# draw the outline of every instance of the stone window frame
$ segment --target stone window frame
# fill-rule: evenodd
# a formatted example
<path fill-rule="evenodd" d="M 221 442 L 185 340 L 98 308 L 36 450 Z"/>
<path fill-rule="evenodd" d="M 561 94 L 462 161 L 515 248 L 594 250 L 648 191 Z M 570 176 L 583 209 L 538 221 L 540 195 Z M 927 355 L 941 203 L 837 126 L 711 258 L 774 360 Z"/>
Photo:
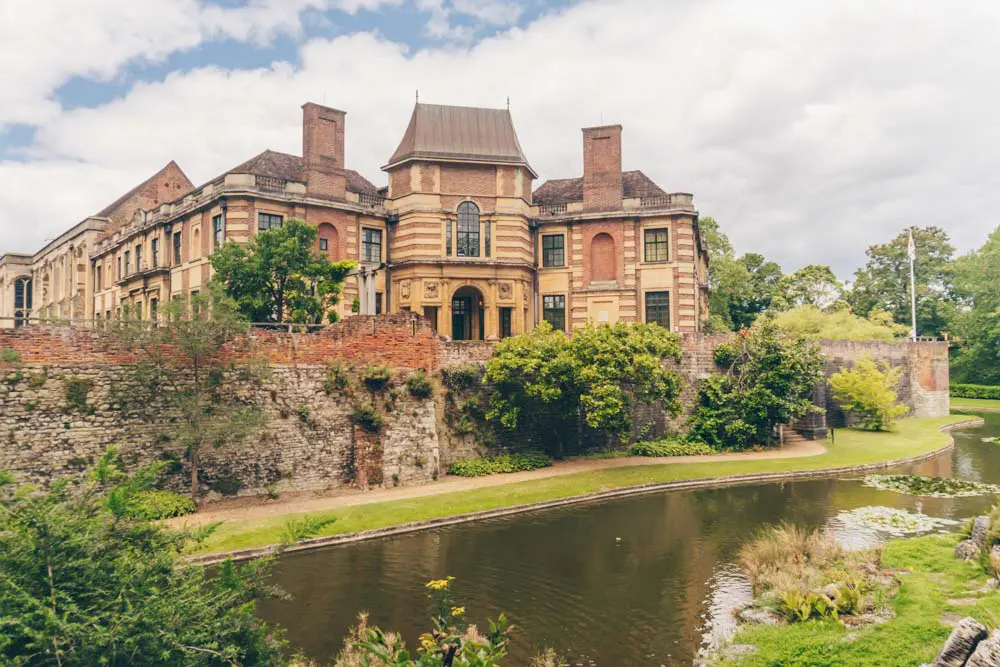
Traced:
<path fill-rule="evenodd" d="M 667 324 L 664 326 L 668 330 L 672 330 L 672 325 L 671 290 L 656 289 L 644 292 L 644 302 L 643 306 L 644 322 L 649 323 L 654 322 L 664 327 L 663 323 L 655 316 L 656 310 L 661 313 L 665 310 Z M 662 302 L 654 303 L 650 303 L 651 296 L 658 300 L 662 298 Z M 656 309 L 653 319 L 650 319 L 651 308 Z"/>
<path fill-rule="evenodd" d="M 257 220 L 257 231 L 260 232 L 282 228 L 284 223 L 284 215 L 265 211 L 258 211 Z"/>
<path fill-rule="evenodd" d="M 183 262 L 183 231 L 177 231 L 172 234 L 172 247 L 173 251 L 172 266 L 180 266 Z"/>
<path fill-rule="evenodd" d="M 479 257 L 483 255 L 481 245 L 482 239 L 482 210 L 475 201 L 467 200 L 460 203 L 456 208 L 456 256 L 463 257 Z"/>
<path fill-rule="evenodd" d="M 361 231 L 361 246 L 360 261 L 366 263 L 381 263 L 384 249 L 384 237 L 382 228 L 362 226 Z M 378 257 L 375 259 L 371 259 L 372 255 L 371 250 L 376 245 L 378 249 Z M 372 239 L 377 235 L 378 243 L 373 243 L 368 237 L 368 233 L 372 233 Z"/>
<path fill-rule="evenodd" d="M 670 236 L 671 230 L 669 226 L 643 227 L 643 262 L 649 264 L 661 264 L 670 262 Z M 651 244 L 655 248 L 663 245 L 663 257 L 650 258 L 650 248 Z M 654 239 L 650 241 L 650 234 L 656 235 L 660 233 L 665 237 L 661 240 Z"/>
<path fill-rule="evenodd" d="M 542 320 L 550 323 L 554 330 L 566 331 L 566 294 L 546 294 L 542 296 Z"/>
<path fill-rule="evenodd" d="M 554 233 L 550 234 L 542 234 L 542 268 L 563 268 L 566 266 L 565 257 L 565 233 Z M 557 238 L 561 239 L 561 244 L 559 248 L 546 248 L 546 241 L 550 239 L 554 240 Z M 547 251 L 555 253 L 557 250 L 559 254 L 559 263 L 548 262 Z"/>
<path fill-rule="evenodd" d="M 221 212 L 212 217 L 213 249 L 217 250 L 225 244 L 226 236 L 226 229 L 225 218 Z"/>

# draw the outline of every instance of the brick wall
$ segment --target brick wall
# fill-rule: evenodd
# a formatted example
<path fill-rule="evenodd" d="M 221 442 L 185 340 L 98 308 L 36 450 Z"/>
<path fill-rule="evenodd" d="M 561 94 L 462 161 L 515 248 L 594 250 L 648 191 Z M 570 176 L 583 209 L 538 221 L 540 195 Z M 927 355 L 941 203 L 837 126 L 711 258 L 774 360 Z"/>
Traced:
<path fill-rule="evenodd" d="M 583 205 L 585 210 L 616 210 L 622 207 L 621 137 L 622 125 L 583 128 L 584 154 L 584 164 Z"/>

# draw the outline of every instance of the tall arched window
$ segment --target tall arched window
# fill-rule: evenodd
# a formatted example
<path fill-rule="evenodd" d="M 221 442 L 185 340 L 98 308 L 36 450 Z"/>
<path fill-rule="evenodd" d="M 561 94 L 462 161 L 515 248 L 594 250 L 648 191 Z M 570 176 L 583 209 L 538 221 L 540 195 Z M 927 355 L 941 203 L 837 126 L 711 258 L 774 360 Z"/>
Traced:
<path fill-rule="evenodd" d="M 473 202 L 464 202 L 457 208 L 457 256 L 476 257 L 480 256 L 480 210 Z"/>

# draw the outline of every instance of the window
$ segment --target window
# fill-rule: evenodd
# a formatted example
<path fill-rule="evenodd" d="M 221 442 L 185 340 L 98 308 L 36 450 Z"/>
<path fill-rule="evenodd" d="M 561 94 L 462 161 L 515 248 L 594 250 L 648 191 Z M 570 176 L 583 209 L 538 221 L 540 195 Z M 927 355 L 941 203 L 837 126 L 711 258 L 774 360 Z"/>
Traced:
<path fill-rule="evenodd" d="M 126 276 L 131 274 L 131 270 L 130 253 L 127 251 L 125 251 L 124 256 L 124 270 Z"/>
<path fill-rule="evenodd" d="M 668 229 L 662 228 L 660 229 L 646 229 L 644 233 L 645 257 L 645 262 L 667 262 L 669 245 L 668 238 Z"/>
<path fill-rule="evenodd" d="M 363 228 L 362 251 L 362 262 L 377 263 L 381 262 L 382 252 L 382 231 L 377 229 Z"/>
<path fill-rule="evenodd" d="M 647 292 L 645 296 L 645 321 L 648 323 L 655 323 L 665 328 L 670 329 L 670 300 L 668 291 L 660 291 L 656 292 Z"/>
<path fill-rule="evenodd" d="M 123 278 L 122 267 L 122 258 L 120 255 L 117 259 L 117 277 L 119 281 Z"/>
<path fill-rule="evenodd" d="M 432 331 L 436 334 L 438 330 L 438 306 L 424 306 L 423 309 L 424 316 L 430 321 Z"/>
<path fill-rule="evenodd" d="M 480 256 L 480 216 L 478 207 L 470 202 L 464 202 L 458 206 L 457 227 L 457 256 L 476 257 Z"/>
<path fill-rule="evenodd" d="M 151 240 L 151 268 L 159 268 L 159 238 L 155 238 Z"/>
<path fill-rule="evenodd" d="M 155 323 L 158 319 L 158 299 L 150 299 L 150 320 Z"/>
<path fill-rule="evenodd" d="M 223 219 L 223 215 L 219 214 L 212 217 L 213 229 L 213 234 L 214 248 L 217 249 L 224 245 L 225 241 L 225 231 Z M 280 222 L 278 226 L 280 227 Z"/>
<path fill-rule="evenodd" d="M 382 305 L 383 301 L 383 294 L 380 292 L 375 292 L 375 315 L 380 315 L 383 311 Z"/>
<path fill-rule="evenodd" d="M 565 236 L 561 234 L 556 235 L 542 235 L 542 263 L 543 267 L 563 267 L 565 262 L 564 251 Z"/>
<path fill-rule="evenodd" d="M 182 251 L 182 232 L 178 232 L 173 235 L 173 251 L 174 253 L 173 262 L 175 266 L 182 264 L 183 260 Z"/>
<path fill-rule="evenodd" d="M 197 316 L 200 312 L 201 305 L 198 299 L 199 292 L 198 290 L 194 290 L 190 292 L 190 304 L 191 312 L 192 316 Z"/>
<path fill-rule="evenodd" d="M 491 223 L 488 219 L 484 224 L 484 257 L 490 257 L 491 251 Z"/>
<path fill-rule="evenodd" d="M 506 307 L 501 307 L 499 310 L 499 334 L 501 339 L 509 337 L 512 335 L 512 308 Z"/>
<path fill-rule="evenodd" d="M 453 232 L 453 227 L 451 219 L 445 221 L 446 251 L 447 256 L 452 256 Z"/>
<path fill-rule="evenodd" d="M 135 267 L 137 272 L 141 271 L 143 270 L 142 261 L 142 245 L 135 245 Z"/>
<path fill-rule="evenodd" d="M 283 216 L 279 215 L 260 212 L 258 215 L 258 231 L 264 231 L 281 228 L 283 224 Z"/>
<path fill-rule="evenodd" d="M 102 268 L 100 264 L 95 264 L 95 270 L 94 279 L 95 291 L 99 291 L 102 290 Z"/>
<path fill-rule="evenodd" d="M 17 309 L 25 309 L 30 311 L 33 307 L 32 300 L 33 299 L 32 290 L 33 284 L 31 278 L 21 278 L 14 281 L 14 307 Z"/>
<path fill-rule="evenodd" d="M 548 295 L 543 297 L 543 320 L 549 322 L 553 329 L 565 331 L 565 295 Z"/>
<path fill-rule="evenodd" d="M 319 238 L 319 250 L 326 253 L 329 249 L 329 244 L 328 239 L 324 238 Z"/>

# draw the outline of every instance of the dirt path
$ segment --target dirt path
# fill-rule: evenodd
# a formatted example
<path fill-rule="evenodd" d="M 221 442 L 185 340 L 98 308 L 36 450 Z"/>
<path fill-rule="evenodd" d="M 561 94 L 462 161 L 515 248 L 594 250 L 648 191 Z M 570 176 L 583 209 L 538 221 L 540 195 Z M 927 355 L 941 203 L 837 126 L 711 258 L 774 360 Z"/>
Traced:
<path fill-rule="evenodd" d="M 768 459 L 798 458 L 820 455 L 827 450 L 816 441 L 801 441 L 776 450 L 701 456 L 685 456 L 669 458 L 627 457 L 608 459 L 584 459 L 558 463 L 550 467 L 530 471 L 473 478 L 450 477 L 443 481 L 423 485 L 365 491 L 349 490 L 337 490 L 318 496 L 314 493 L 285 494 L 280 499 L 272 501 L 256 498 L 225 501 L 208 506 L 196 514 L 169 520 L 167 524 L 174 527 L 195 526 L 213 522 L 268 518 L 289 514 L 319 511 L 387 501 L 419 498 L 455 492 L 619 467 Z"/>

